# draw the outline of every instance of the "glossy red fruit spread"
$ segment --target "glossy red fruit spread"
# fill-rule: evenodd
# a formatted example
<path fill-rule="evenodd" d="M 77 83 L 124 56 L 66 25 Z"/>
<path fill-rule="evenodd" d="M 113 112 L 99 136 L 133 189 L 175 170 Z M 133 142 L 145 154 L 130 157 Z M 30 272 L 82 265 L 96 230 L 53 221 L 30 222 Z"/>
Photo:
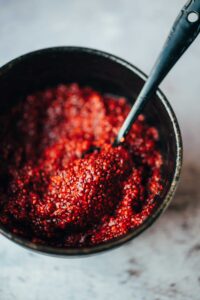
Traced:
<path fill-rule="evenodd" d="M 148 125 L 144 116 L 140 115 L 134 124 L 123 145 L 113 148 L 111 145 L 130 108 L 125 98 L 103 94 L 89 87 L 81 87 L 77 84 L 62 85 L 31 94 L 20 104 L 14 108 L 6 121 L 7 127 L 1 145 L 0 155 L 1 159 L 0 177 L 1 181 L 0 196 L 0 223 L 9 230 L 36 243 L 49 245 L 57 247 L 79 247 L 96 245 L 119 237 L 142 224 L 147 217 L 152 213 L 159 200 L 159 195 L 162 190 L 161 175 L 162 157 L 157 145 L 159 137 L 157 129 Z M 99 152 L 88 153 L 93 146 L 102 148 Z"/>

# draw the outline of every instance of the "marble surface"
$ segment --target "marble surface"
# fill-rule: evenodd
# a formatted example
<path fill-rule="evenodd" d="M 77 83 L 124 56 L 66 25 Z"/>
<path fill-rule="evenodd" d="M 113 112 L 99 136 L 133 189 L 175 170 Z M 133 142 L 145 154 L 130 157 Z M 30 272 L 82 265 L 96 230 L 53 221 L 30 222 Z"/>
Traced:
<path fill-rule="evenodd" d="M 200 222 L 200 191 L 199 184 L 200 178 L 199 145 L 200 109 L 199 94 L 200 78 L 199 74 L 200 66 L 199 52 L 200 48 L 200 37 L 198 38 L 162 84 L 162 88 L 169 99 L 178 117 L 182 131 L 185 151 L 182 178 L 174 200 L 163 216 L 148 230 L 132 242 L 114 251 L 92 257 L 77 259 L 58 259 L 32 253 L 14 244 L 0 236 L 0 300 L 41 300 L 68 299 L 72 300 L 85 299 L 108 299 L 167 300 L 171 299 L 182 300 L 200 300 L 200 240 L 199 236 Z M 148 73 L 157 55 L 173 21 L 185 0 L 177 0 L 170 1 L 160 0 L 83 0 L 61 0 L 57 1 L 49 0 L 0 0 L 0 66 L 19 55 L 36 49 L 58 45 L 78 45 L 96 48 L 111 52 L 126 59 Z"/>

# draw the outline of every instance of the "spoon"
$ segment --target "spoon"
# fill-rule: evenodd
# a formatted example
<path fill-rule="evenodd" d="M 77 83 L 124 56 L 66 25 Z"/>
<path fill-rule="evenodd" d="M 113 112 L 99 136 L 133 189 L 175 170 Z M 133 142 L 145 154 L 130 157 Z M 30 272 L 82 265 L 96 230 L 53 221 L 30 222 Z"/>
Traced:
<path fill-rule="evenodd" d="M 156 61 L 148 78 L 136 100 L 132 108 L 120 129 L 112 145 L 115 147 L 121 144 L 125 141 L 125 138 L 131 128 L 132 125 L 143 108 L 147 102 L 151 100 L 151 96 L 157 89 L 159 85 L 171 69 L 190 45 L 194 41 L 198 34 L 200 30 L 200 0 L 189 0 L 180 12 L 178 16 L 173 25 L 168 37 L 160 54 Z M 92 147 L 83 154 L 86 154 L 100 150 L 100 147 Z"/>
<path fill-rule="evenodd" d="M 136 100 L 132 108 L 124 122 L 121 127 L 113 144 L 115 146 L 119 145 L 119 144 L 124 142 L 125 138 L 134 122 L 146 103 L 150 101 L 150 97 L 157 89 L 159 85 L 171 69 L 194 40 L 197 36 L 200 30 L 200 0 L 190 0 L 183 8 L 174 23 L 168 37 L 160 54 L 148 78 Z"/>

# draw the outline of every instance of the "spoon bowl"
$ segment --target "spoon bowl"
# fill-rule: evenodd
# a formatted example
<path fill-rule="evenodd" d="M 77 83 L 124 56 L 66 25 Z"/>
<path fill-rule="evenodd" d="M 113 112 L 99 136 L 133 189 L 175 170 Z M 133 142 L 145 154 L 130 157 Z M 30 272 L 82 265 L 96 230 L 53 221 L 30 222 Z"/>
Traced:
<path fill-rule="evenodd" d="M 32 52 L 22 56 L 8 63 L 0 69 L 0 92 L 1 96 L 0 107 L 0 111 L 1 117 L 8 113 L 12 107 L 21 101 L 26 95 L 43 88 L 61 83 L 65 83 L 76 82 L 82 85 L 88 85 L 103 92 L 123 96 L 125 96 L 132 106 L 147 77 L 147 76 L 137 68 L 124 60 L 113 55 L 100 51 L 86 48 L 72 47 L 55 47 Z M 180 175 L 182 159 L 182 148 L 181 135 L 176 117 L 168 101 L 162 92 L 159 90 L 152 95 L 152 99 L 146 105 L 143 112 L 145 115 L 148 123 L 154 125 L 158 128 L 160 135 L 159 148 L 162 153 L 164 162 L 162 172 L 164 183 L 164 188 L 160 196 L 161 200 L 151 216 L 146 219 L 142 225 L 116 240 L 112 240 L 97 246 L 80 248 L 58 248 L 35 244 L 15 234 L 10 232 L 0 224 L 0 232 L 9 239 L 25 247 L 35 251 L 53 255 L 58 257 L 83 256 L 112 249 L 123 244 L 139 235 L 151 225 L 167 207 L 173 197 L 178 181 Z M 1 129 L 0 138 L 5 133 L 3 123 Z"/>

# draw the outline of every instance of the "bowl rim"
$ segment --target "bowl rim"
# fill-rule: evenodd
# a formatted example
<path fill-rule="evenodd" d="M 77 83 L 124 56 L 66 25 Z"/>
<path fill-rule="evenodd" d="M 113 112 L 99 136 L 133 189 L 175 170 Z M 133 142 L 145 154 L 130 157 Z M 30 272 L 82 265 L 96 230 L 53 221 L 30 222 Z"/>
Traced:
<path fill-rule="evenodd" d="M 164 107 L 169 117 L 172 124 L 175 137 L 177 151 L 176 154 L 176 160 L 175 169 L 170 187 L 161 205 L 137 228 L 132 230 L 125 235 L 116 239 L 92 247 L 74 248 L 59 248 L 43 245 L 36 244 L 16 235 L 16 234 L 10 232 L 0 224 L 0 233 L 10 240 L 30 250 L 36 251 L 36 252 L 58 257 L 85 256 L 110 250 L 122 245 L 127 242 L 130 241 L 152 225 L 157 218 L 162 214 L 169 204 L 173 197 L 179 180 L 182 165 L 183 149 L 181 134 L 176 116 L 169 102 L 166 97 L 159 88 L 156 93 L 156 94 Z M 46 54 L 56 51 L 57 52 L 78 52 L 90 54 L 109 59 L 121 65 L 137 75 L 141 79 L 145 82 L 148 76 L 138 68 L 125 60 L 115 55 L 99 50 L 91 48 L 74 46 L 58 46 L 56 47 L 52 47 L 40 49 L 22 55 L 8 62 L 1 67 L 0 68 L 0 76 L 8 71 L 14 66 L 22 61 L 35 55 Z"/>

